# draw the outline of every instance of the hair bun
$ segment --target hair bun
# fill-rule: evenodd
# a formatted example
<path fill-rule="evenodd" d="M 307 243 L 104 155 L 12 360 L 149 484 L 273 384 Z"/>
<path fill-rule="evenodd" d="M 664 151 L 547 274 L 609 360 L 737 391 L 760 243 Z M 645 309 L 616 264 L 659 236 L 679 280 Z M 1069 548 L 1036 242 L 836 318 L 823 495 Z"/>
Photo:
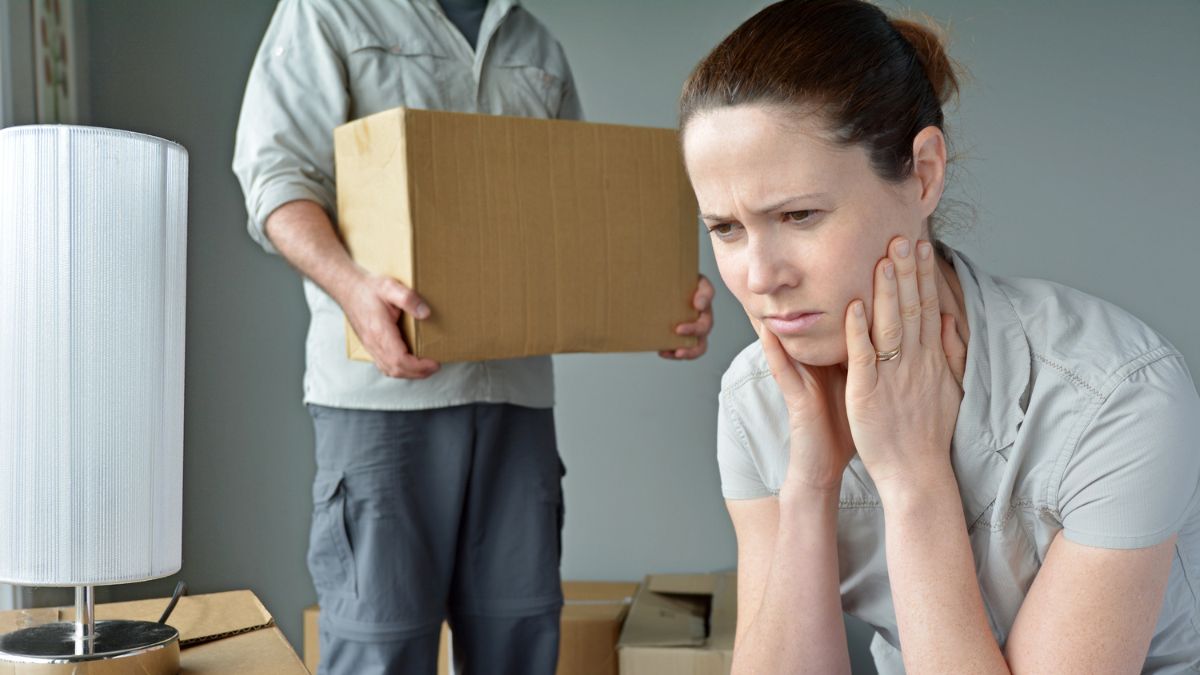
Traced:
<path fill-rule="evenodd" d="M 939 29 L 932 26 L 905 19 L 894 19 L 890 21 L 894 28 L 914 49 L 920 64 L 933 89 L 935 95 L 940 103 L 944 104 L 959 93 L 959 85 L 955 66 L 949 58 Z"/>

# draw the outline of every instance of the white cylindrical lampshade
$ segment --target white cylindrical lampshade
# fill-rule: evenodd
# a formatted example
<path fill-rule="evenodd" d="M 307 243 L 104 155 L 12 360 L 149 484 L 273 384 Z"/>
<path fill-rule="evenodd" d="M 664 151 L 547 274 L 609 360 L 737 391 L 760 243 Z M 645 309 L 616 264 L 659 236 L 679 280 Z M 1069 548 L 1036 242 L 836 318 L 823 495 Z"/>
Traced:
<path fill-rule="evenodd" d="M 156 578 L 177 572 L 181 564 L 183 408 L 187 153 L 179 144 L 132 132 L 74 126 L 31 126 L 0 129 L 0 582 L 44 586 L 113 584 Z"/>

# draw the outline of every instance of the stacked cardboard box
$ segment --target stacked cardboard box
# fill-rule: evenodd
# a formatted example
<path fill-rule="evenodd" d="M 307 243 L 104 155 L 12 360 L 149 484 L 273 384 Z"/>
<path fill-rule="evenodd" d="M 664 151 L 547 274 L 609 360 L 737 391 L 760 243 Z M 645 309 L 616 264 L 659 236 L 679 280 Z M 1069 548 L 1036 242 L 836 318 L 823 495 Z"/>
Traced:
<path fill-rule="evenodd" d="M 168 622 L 180 632 L 180 673 L 191 675 L 242 675 L 248 673 L 267 675 L 305 675 L 305 667 L 276 625 L 271 615 L 251 591 L 242 590 L 181 597 Z M 157 621 L 169 602 L 167 598 L 100 604 L 95 607 L 97 620 L 115 619 Z M 0 634 L 48 622 L 74 621 L 74 608 L 41 608 L 0 612 Z M 47 666 L 0 664 L 0 675 L 19 675 L 30 673 L 124 673 L 129 671 L 121 659 L 75 666 Z"/>
<path fill-rule="evenodd" d="M 563 583 L 564 603 L 561 620 L 561 635 L 557 675 L 618 675 L 616 644 L 626 612 L 638 589 L 638 583 L 622 582 L 586 582 L 568 581 Z M 304 610 L 304 663 L 314 673 L 319 661 L 318 626 L 319 607 L 313 606 Z M 450 671 L 450 653 L 452 636 L 443 623 L 439 656 L 438 675 L 448 675 Z"/>
<path fill-rule="evenodd" d="M 735 573 L 690 575 L 652 575 L 647 577 L 632 604 L 618 643 L 621 675 L 728 675 L 731 668 L 736 622 L 736 604 L 737 594 Z"/>

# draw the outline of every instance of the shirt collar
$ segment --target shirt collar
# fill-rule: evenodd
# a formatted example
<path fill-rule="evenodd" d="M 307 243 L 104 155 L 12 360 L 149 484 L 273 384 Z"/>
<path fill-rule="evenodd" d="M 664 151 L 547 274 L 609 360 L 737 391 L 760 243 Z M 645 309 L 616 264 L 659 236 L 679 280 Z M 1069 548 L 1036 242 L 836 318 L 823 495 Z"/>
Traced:
<path fill-rule="evenodd" d="M 481 25 L 480 37 L 484 36 L 484 29 L 489 28 L 494 29 L 497 24 L 513 9 L 520 6 L 520 0 L 489 0 L 486 7 Z M 428 6 L 436 9 L 441 12 L 444 12 L 437 0 L 410 0 L 410 1 Z"/>
<path fill-rule="evenodd" d="M 518 0 L 489 0 L 481 22 L 477 52 L 482 55 L 502 22 L 511 12 L 519 6 Z"/>
<path fill-rule="evenodd" d="M 952 441 L 951 455 L 969 525 L 975 522 L 995 499 L 999 480 L 1007 461 L 1001 453 L 1013 444 L 1024 416 L 1031 371 L 1031 353 L 1023 326 L 1010 300 L 993 278 L 958 251 L 942 244 L 939 249 L 953 263 L 962 291 L 970 334 L 968 343 L 963 385 L 964 392 Z"/>
<path fill-rule="evenodd" d="M 501 15 L 505 14 L 512 8 L 520 5 L 520 0 L 489 0 L 485 12 L 494 10 L 499 11 Z M 436 0 L 410 0 L 427 5 L 441 7 Z"/>

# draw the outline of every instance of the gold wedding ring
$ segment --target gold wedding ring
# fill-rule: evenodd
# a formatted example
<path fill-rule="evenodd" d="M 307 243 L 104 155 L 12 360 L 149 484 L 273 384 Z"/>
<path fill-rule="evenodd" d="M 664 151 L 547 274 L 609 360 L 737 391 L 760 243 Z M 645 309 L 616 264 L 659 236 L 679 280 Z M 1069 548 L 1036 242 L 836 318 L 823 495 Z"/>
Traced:
<path fill-rule="evenodd" d="M 901 350 L 898 346 L 896 349 L 885 352 L 876 351 L 877 361 L 881 362 L 893 360 L 900 355 Z"/>

